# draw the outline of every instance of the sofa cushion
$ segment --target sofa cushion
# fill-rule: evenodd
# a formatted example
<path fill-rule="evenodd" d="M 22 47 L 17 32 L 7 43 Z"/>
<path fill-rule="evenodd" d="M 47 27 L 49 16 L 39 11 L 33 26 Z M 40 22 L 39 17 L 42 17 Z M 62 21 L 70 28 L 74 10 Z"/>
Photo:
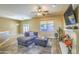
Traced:
<path fill-rule="evenodd" d="M 38 32 L 36 32 L 32 33 L 36 36 L 38 36 Z"/>
<path fill-rule="evenodd" d="M 45 40 L 35 39 L 35 45 L 46 47 L 48 42 L 48 40 Z"/>
<path fill-rule="evenodd" d="M 25 32 L 24 35 L 26 37 L 30 36 L 30 33 L 29 32 Z"/>

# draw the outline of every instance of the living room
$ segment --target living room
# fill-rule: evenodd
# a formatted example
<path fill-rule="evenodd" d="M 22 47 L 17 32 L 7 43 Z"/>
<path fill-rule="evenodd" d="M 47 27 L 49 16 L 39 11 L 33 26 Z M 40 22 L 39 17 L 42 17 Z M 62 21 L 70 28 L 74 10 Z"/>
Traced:
<path fill-rule="evenodd" d="M 35 5 L 29 4 L 24 5 L 20 5 L 14 4 L 16 5 L 11 4 L 13 5 L 0 5 L 0 14 L 1 12 L 0 17 L 0 52 L 3 53 L 12 53 L 33 54 L 33 53 L 40 54 L 50 54 L 54 53 L 52 54 L 70 53 L 77 53 L 73 50 L 77 50 L 76 49 L 75 47 L 74 49 L 75 43 L 73 43 L 74 45 L 72 48 L 73 51 L 67 51 L 68 49 L 66 47 L 62 48 L 62 43 L 59 43 L 59 41 L 64 41 L 59 38 L 61 34 L 61 36 L 65 36 L 65 28 L 73 28 L 76 26 L 72 24 L 76 24 L 77 27 L 78 25 L 78 23 L 70 23 L 70 22 L 65 20 L 66 18 L 67 20 L 67 15 L 65 15 L 65 13 L 67 14 L 69 13 L 69 15 L 71 11 L 74 11 L 75 15 L 74 13 L 76 19 L 77 19 L 77 22 L 78 22 L 79 16 L 78 17 L 79 9 L 78 5 L 64 4 L 48 4 L 42 5 L 44 4 L 37 5 L 39 4 Z M 26 38 L 26 37 L 30 35 L 30 36 L 31 41 L 30 39 L 29 41 L 30 43 L 27 42 L 29 38 L 30 37 Z M 59 32 L 59 27 L 61 32 L 61 33 L 57 33 Z M 35 43 L 37 46 L 34 46 Z M 69 12 L 65 12 L 68 10 Z M 37 47 L 39 46 L 43 46 L 41 47 Z M 29 32 L 30 34 L 26 33 Z M 40 39 L 41 39 L 42 39 L 41 42 Z M 78 46 L 77 49 L 79 49 Z M 74 21 L 76 22 L 76 20 Z M 32 36 L 32 40 L 31 38 Z M 36 40 L 34 39 L 38 39 Z M 44 39 L 44 41 L 42 40 Z M 28 50 L 27 48 L 28 46 Z M 31 17 L 28 17 L 29 16 Z M 9 36 L 6 36 L 7 35 Z M 58 37 L 55 37 L 56 36 Z M 2 37 L 4 38 L 1 38 Z M 6 40 L 7 39 L 9 40 Z M 39 42 L 38 40 L 39 39 Z M 54 39 L 56 40 L 53 40 Z M 40 42 L 42 43 L 39 43 Z M 30 52 L 27 52 L 28 51 Z"/>

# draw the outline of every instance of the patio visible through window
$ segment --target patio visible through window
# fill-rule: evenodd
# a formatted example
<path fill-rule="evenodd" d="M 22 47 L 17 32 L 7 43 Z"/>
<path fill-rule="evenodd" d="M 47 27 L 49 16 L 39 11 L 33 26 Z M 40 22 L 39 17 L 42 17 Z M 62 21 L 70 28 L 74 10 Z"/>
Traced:
<path fill-rule="evenodd" d="M 40 24 L 40 29 L 41 31 L 50 32 L 54 30 L 54 22 L 52 21 L 41 21 Z"/>

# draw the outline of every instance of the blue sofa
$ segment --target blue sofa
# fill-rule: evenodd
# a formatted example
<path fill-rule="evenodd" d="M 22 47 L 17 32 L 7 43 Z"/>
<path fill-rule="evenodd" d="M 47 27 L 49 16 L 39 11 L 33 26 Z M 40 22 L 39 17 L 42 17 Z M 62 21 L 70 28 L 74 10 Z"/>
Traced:
<path fill-rule="evenodd" d="M 17 38 L 18 42 L 18 45 L 26 46 L 27 47 L 34 43 L 35 45 L 40 46 L 46 47 L 48 43 L 48 39 L 44 40 L 39 39 L 38 34 L 37 32 L 32 33 L 35 35 L 31 36 L 30 36 L 28 32 L 25 32 L 24 37 L 21 37 Z M 29 37 L 29 38 L 28 39 L 28 37 Z"/>

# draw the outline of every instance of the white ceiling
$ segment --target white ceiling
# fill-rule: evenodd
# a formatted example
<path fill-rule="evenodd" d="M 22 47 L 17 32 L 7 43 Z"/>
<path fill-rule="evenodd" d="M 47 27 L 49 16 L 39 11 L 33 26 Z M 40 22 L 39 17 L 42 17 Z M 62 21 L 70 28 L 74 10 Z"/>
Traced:
<path fill-rule="evenodd" d="M 6 17 L 19 20 L 29 19 L 35 16 L 36 14 L 33 13 L 33 12 L 38 5 L 39 4 L 0 4 L 0 17 Z M 54 6 L 51 4 L 41 4 L 43 5 L 39 5 L 45 7 L 45 9 L 49 10 L 51 13 L 55 15 L 56 14 L 62 13 L 61 14 L 65 12 L 69 5 L 65 4 L 64 5 L 62 4 L 57 4 L 56 7 L 52 7 Z"/>

